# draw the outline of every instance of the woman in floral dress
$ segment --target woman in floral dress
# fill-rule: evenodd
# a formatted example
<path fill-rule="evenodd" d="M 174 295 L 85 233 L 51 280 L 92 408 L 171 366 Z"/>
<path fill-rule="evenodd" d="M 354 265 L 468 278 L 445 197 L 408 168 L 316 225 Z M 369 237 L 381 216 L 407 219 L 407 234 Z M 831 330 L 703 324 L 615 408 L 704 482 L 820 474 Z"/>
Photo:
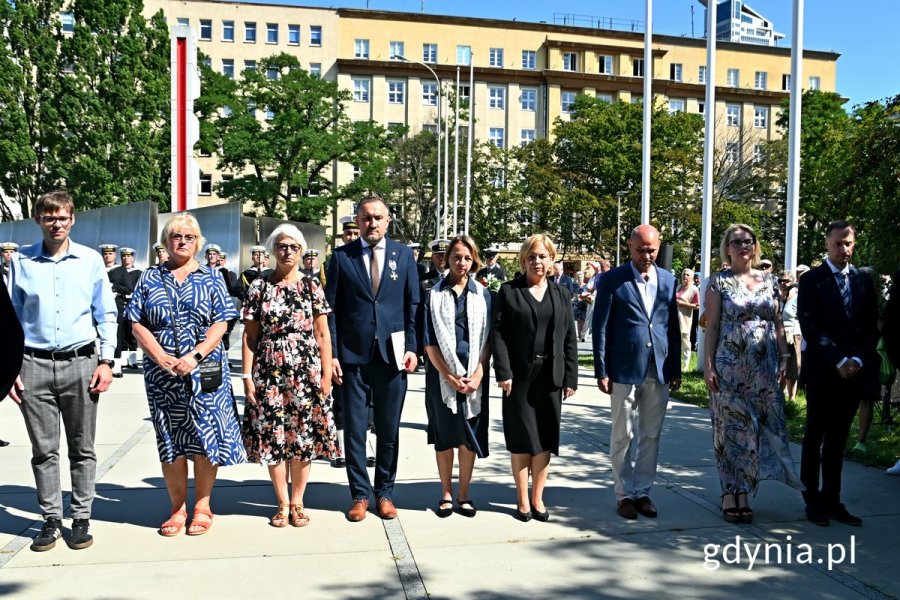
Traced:
<path fill-rule="evenodd" d="M 751 227 L 741 224 L 729 226 L 720 245 L 721 259 L 732 266 L 711 278 L 706 293 L 707 330 L 705 352 L 705 374 L 710 393 L 710 407 L 713 427 L 714 449 L 721 486 L 723 518 L 728 522 L 753 522 L 753 512 L 748 503 L 748 493 L 755 493 L 760 480 L 773 479 L 803 490 L 789 450 L 784 417 L 784 399 L 778 383 L 784 376 L 788 355 L 780 313 L 778 289 L 773 277 L 753 268 L 760 254 L 759 243 Z"/>
<path fill-rule="evenodd" d="M 318 280 L 301 274 L 299 267 L 306 244 L 303 235 L 295 226 L 285 224 L 277 227 L 267 240 L 266 249 L 275 255 L 276 267 L 270 276 L 255 279 L 248 291 L 242 315 L 244 320 L 242 377 L 246 400 L 243 428 L 243 435 L 249 461 L 267 464 L 277 498 L 279 507 L 269 523 L 276 527 L 308 525 L 309 517 L 304 511 L 303 498 L 313 458 L 330 458 L 335 451 L 335 433 L 331 396 L 331 345 L 327 319 L 330 310 Z M 288 492 L 289 480 L 293 488 Z"/>

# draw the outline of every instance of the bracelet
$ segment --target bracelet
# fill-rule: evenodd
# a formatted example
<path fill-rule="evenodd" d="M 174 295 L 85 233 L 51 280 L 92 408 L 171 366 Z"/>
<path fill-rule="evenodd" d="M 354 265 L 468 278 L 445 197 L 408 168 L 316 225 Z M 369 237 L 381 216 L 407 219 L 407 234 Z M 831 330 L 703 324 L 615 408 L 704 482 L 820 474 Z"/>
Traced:
<path fill-rule="evenodd" d="M 240 376 L 242 380 L 245 379 L 252 379 L 252 374 L 244 373 L 243 372 Z"/>

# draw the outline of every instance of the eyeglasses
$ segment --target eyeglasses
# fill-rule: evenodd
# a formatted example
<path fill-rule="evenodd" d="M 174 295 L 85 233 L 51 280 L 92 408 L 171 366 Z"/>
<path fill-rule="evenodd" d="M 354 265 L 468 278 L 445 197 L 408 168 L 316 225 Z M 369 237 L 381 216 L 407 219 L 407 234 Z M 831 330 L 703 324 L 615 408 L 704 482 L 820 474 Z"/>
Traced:
<path fill-rule="evenodd" d="M 288 244 L 280 243 L 275 245 L 276 250 L 281 253 L 286 253 L 289 251 L 293 253 L 297 253 L 301 251 L 302 246 L 295 244 Z"/>
<path fill-rule="evenodd" d="M 185 235 L 179 234 L 172 234 L 168 237 L 173 241 L 177 243 L 181 243 L 182 241 L 187 244 L 193 244 L 197 239 L 196 235 L 189 234 Z"/>
<path fill-rule="evenodd" d="M 736 248 L 740 248 L 744 247 L 748 248 L 753 246 L 755 244 L 755 240 L 752 238 L 740 238 L 736 239 L 732 239 L 729 243 L 731 247 Z"/>
<path fill-rule="evenodd" d="M 70 216 L 65 216 L 45 215 L 40 217 L 42 223 L 46 225 L 51 225 L 58 221 L 60 225 L 66 226 L 70 222 L 71 218 Z"/>

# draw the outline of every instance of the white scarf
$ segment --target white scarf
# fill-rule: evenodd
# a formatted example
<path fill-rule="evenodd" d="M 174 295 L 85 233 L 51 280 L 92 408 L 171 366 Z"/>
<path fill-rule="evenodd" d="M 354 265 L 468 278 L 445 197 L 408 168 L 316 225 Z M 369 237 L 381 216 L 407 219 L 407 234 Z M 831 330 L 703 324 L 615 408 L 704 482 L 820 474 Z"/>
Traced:
<path fill-rule="evenodd" d="M 483 349 L 488 341 L 487 336 L 488 326 L 485 300 L 483 296 L 483 286 L 474 279 L 470 279 L 476 291 L 469 291 L 466 297 L 466 305 L 469 339 L 469 355 L 467 368 L 462 365 L 456 353 L 456 303 L 452 289 L 449 285 L 440 290 L 438 285 L 430 291 L 430 306 L 435 333 L 442 356 L 450 371 L 457 377 L 470 376 L 477 368 Z M 466 420 L 479 415 L 481 407 L 482 387 L 480 386 L 473 392 L 466 396 Z M 455 415 L 457 412 L 456 389 L 452 388 L 445 378 L 440 377 L 441 397 Z"/>

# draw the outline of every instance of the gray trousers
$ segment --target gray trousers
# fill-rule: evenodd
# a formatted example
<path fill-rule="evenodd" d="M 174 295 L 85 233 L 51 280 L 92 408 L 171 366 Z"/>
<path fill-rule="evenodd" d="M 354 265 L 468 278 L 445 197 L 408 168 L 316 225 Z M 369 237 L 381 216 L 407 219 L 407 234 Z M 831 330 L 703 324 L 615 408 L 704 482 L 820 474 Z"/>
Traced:
<path fill-rule="evenodd" d="M 63 518 L 63 506 L 59 467 L 60 429 L 60 416 L 66 432 L 72 487 L 71 508 L 72 518 L 90 518 L 92 504 L 95 493 L 96 456 L 94 446 L 99 395 L 88 392 L 91 377 L 97 365 L 97 356 L 75 358 L 63 361 L 37 358 L 25 355 L 20 375 L 25 388 L 21 408 L 32 447 L 32 465 L 41 512 L 44 519 L 51 517 Z"/>

